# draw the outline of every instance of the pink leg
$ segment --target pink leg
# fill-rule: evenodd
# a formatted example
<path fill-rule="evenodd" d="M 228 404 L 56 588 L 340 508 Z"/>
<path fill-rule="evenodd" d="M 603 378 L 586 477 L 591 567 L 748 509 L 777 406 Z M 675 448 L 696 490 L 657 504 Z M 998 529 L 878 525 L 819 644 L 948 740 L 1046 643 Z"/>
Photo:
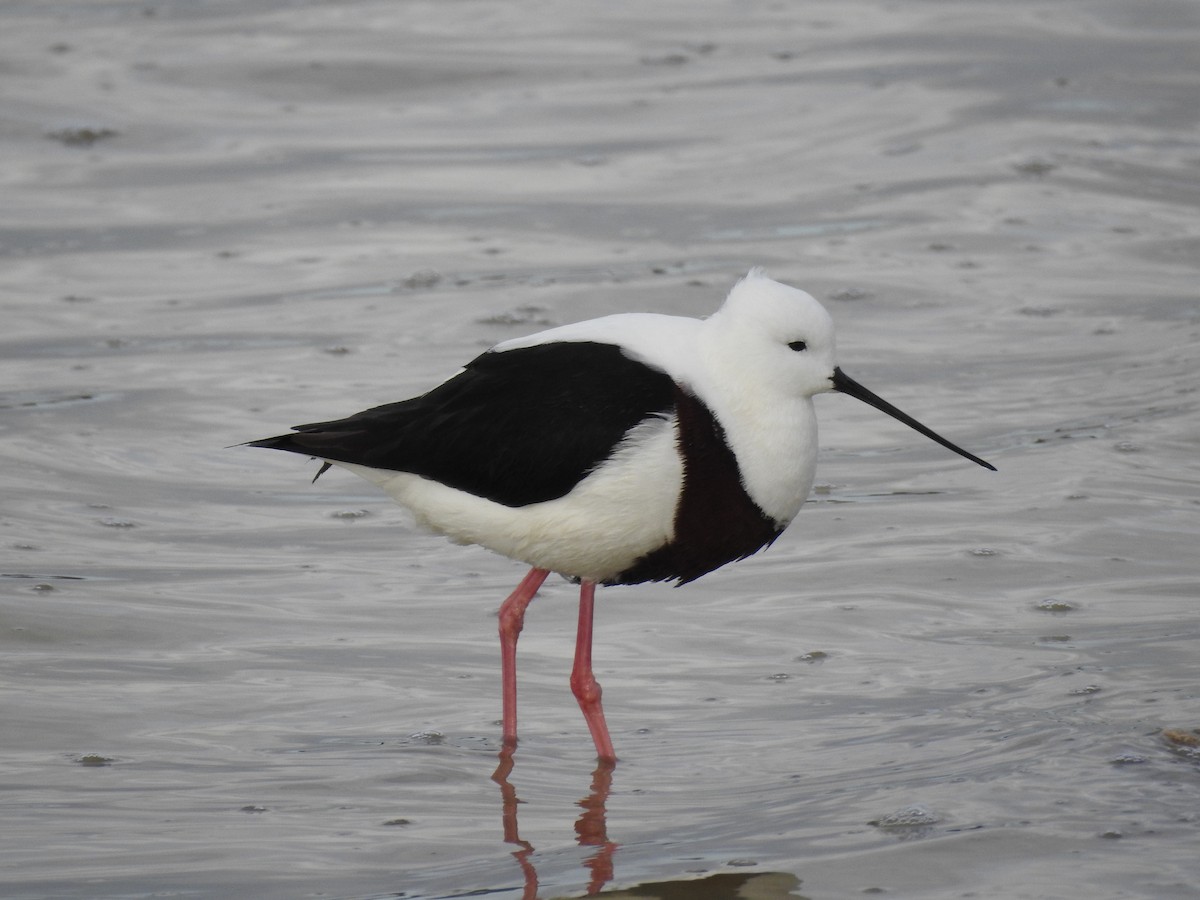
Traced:
<path fill-rule="evenodd" d="M 525 610 L 549 574 L 549 570 L 532 568 L 501 606 L 499 613 L 499 631 L 502 655 L 502 738 L 504 747 L 512 749 L 517 743 L 517 716 L 516 649 L 518 637 L 523 627 Z"/>
<path fill-rule="evenodd" d="M 600 762 L 611 763 L 617 761 L 605 719 L 601 703 L 602 688 L 595 679 L 592 669 L 592 643 L 595 582 L 584 580 L 581 585 L 578 629 L 575 659 L 570 681 L 572 690 L 578 702 L 592 736 Z"/>

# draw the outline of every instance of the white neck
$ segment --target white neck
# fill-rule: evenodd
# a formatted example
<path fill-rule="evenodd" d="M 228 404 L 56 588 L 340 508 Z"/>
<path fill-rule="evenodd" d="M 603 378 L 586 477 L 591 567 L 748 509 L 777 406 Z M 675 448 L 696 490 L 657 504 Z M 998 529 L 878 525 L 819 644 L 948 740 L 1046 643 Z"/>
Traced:
<path fill-rule="evenodd" d="M 702 341 L 698 346 L 705 363 L 694 368 L 693 388 L 713 413 L 725 431 L 726 440 L 737 459 L 746 492 L 763 512 L 784 526 L 794 518 L 811 490 L 818 448 L 816 417 L 812 397 L 773 389 L 774 381 L 754 371 L 754 364 L 738 358 L 726 342 Z"/>

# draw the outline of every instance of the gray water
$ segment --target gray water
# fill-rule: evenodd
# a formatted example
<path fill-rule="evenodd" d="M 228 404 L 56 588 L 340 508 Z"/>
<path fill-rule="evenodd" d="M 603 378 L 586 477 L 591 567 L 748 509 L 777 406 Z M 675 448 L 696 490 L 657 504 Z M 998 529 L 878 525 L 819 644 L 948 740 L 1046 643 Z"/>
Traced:
<path fill-rule="evenodd" d="M 1200 388 L 1200 4 L 1165 0 L 613 3 L 355 0 L 8 0 L 0 9 L 0 894 L 6 898 L 575 896 L 604 889 L 646 897 L 1165 898 L 1200 897 L 1200 690 L 1197 685 Z M 228 446 L 423 391 L 494 341 L 617 310 L 706 315 L 754 264 L 821 297 L 838 323 L 841 366 L 879 393 L 1000 468 L 989 474 L 847 397 L 821 396 L 822 456 L 814 498 L 773 549 L 681 589 L 650 585 L 601 592 L 595 658 L 620 764 L 601 771 L 568 686 L 576 590 L 554 579 L 531 608 L 521 647 L 521 744 L 509 777 L 493 782 L 500 726 L 495 608 L 523 573 L 516 563 L 423 534 L 366 483 L 286 455 Z"/>

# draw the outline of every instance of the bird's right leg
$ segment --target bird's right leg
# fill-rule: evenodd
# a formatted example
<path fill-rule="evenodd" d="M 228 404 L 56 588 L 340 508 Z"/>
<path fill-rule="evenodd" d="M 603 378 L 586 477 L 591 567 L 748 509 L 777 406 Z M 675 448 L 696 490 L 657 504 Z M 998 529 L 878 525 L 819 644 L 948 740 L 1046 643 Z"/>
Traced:
<path fill-rule="evenodd" d="M 580 707 L 593 738 L 601 765 L 613 765 L 617 760 L 601 704 L 602 690 L 593 673 L 592 664 L 592 646 L 595 581 L 583 580 L 581 584 L 579 613 L 575 659 L 570 680 L 571 687 Z"/>
<path fill-rule="evenodd" d="M 502 738 L 504 747 L 510 750 L 517 745 L 517 713 L 516 650 L 518 638 L 523 626 L 525 610 L 549 574 L 547 569 L 532 568 L 501 606 L 499 612 L 499 632 L 502 656 Z"/>

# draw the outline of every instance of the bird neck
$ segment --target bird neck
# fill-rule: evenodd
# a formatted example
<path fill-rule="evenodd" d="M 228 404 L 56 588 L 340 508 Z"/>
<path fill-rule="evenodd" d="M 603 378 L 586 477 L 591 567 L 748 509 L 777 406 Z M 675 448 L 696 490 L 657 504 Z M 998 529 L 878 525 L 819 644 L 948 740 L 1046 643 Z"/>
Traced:
<path fill-rule="evenodd" d="M 812 487 L 817 453 L 817 435 L 814 405 L 811 397 L 764 397 L 746 390 L 720 390 L 714 386 L 700 395 L 723 429 L 725 440 L 736 459 L 746 493 L 765 514 L 784 526 L 795 517 Z"/>

